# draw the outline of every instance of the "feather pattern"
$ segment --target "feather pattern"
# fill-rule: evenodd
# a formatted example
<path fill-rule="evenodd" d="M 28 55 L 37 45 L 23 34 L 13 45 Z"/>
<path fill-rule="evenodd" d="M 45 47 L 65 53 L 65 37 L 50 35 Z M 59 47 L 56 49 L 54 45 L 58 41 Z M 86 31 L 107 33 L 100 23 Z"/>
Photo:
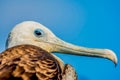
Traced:
<path fill-rule="evenodd" d="M 9 49 L 8 49 L 1 54 L 0 57 L 0 80 L 12 80 L 16 79 L 16 80 L 20 79 L 21 80 L 61 80 L 62 76 L 61 78 L 61 70 L 59 65 L 57 61 L 51 54 L 40 48 L 35 46 L 29 45 L 23 45 L 19 46 L 13 47 Z"/>

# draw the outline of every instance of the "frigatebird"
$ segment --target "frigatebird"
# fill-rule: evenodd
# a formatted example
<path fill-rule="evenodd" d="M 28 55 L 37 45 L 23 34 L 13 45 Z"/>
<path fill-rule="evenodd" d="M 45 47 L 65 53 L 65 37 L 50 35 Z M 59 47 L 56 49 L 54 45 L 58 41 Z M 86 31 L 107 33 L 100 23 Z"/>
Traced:
<path fill-rule="evenodd" d="M 96 57 L 105 58 L 110 60 L 117 64 L 117 57 L 113 51 L 108 49 L 87 48 L 85 47 L 77 46 L 70 43 L 64 41 L 60 39 L 56 36 L 47 28 L 41 24 L 37 22 L 33 21 L 26 21 L 16 25 L 12 30 L 9 35 L 6 42 L 6 50 L 1 53 L 0 56 L 0 80 L 77 80 L 77 75 L 74 68 L 69 64 L 64 64 L 64 63 L 60 58 L 53 54 L 55 52 L 69 54 L 81 56 L 85 56 Z"/>

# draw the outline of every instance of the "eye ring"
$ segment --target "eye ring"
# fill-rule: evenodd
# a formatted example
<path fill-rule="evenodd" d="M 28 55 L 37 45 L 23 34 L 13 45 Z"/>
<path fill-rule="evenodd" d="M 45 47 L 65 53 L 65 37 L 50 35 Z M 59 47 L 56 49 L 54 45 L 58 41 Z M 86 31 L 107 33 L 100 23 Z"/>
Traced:
<path fill-rule="evenodd" d="M 42 37 L 44 34 L 43 30 L 39 29 L 37 29 L 34 31 L 34 35 L 38 37 Z"/>

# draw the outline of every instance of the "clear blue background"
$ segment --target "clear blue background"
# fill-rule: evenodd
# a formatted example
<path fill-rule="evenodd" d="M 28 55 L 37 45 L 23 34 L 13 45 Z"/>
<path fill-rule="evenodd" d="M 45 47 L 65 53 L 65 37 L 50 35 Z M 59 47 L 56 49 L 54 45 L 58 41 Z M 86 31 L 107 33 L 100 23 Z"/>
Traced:
<path fill-rule="evenodd" d="M 77 45 L 96 48 L 107 48 L 111 49 L 115 51 L 118 57 L 119 60 L 120 56 L 120 1 L 118 0 L 0 0 L 0 52 L 1 52 L 5 49 L 4 47 L 7 36 L 11 29 L 18 23 L 23 22 L 21 21 L 32 20 L 37 21 L 41 23 L 51 29 L 57 36 L 66 41 Z M 114 64 L 110 61 L 106 59 L 76 56 L 61 54 L 55 54 L 58 56 L 66 63 L 73 65 L 76 70 L 78 74 L 78 79 L 81 80 L 120 80 L 120 62 L 118 62 L 118 66 L 115 68 Z"/>

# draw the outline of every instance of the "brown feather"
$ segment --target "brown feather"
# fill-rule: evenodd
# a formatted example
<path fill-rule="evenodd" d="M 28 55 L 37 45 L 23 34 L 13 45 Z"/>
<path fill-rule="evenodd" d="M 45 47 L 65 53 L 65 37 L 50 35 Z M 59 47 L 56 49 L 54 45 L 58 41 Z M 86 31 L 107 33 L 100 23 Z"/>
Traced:
<path fill-rule="evenodd" d="M 18 45 L 20 46 L 16 46 L 8 49 L 0 54 L 0 80 L 62 80 L 61 69 L 59 65 L 57 60 L 52 55 L 46 51 L 38 47 L 30 45 Z"/>
<path fill-rule="evenodd" d="M 67 64 L 66 64 L 64 68 L 64 70 L 62 74 L 62 80 L 77 80 L 77 75 L 74 69 L 71 65 Z"/>

